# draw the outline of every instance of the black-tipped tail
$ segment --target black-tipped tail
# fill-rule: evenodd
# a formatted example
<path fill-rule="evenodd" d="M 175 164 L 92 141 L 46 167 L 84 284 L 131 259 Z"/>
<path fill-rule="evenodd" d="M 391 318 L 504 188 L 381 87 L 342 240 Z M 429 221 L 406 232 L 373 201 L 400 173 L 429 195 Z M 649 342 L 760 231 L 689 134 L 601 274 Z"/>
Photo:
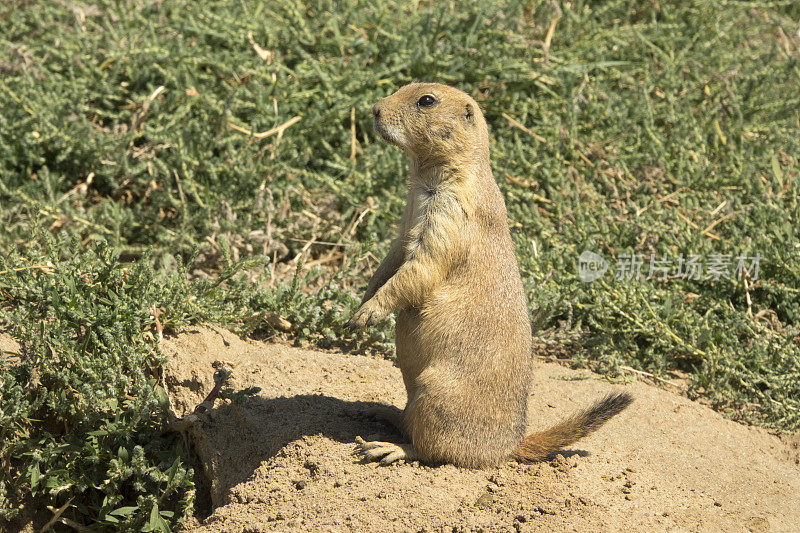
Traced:
<path fill-rule="evenodd" d="M 590 407 L 573 415 L 569 418 L 546 430 L 528 435 L 520 444 L 511 457 L 515 459 L 528 462 L 541 461 L 554 452 L 563 448 L 592 433 L 613 417 L 629 406 L 634 398 L 628 393 L 622 393 L 610 394 Z"/>

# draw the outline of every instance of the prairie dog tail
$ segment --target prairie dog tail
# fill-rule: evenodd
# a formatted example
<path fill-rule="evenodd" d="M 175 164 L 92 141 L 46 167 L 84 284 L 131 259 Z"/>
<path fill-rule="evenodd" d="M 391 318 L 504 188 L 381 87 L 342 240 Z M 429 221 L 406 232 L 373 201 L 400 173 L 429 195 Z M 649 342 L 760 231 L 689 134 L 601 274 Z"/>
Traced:
<path fill-rule="evenodd" d="M 511 456 L 518 461 L 529 462 L 541 461 L 552 453 L 569 445 L 593 432 L 632 403 L 633 398 L 629 393 L 610 394 L 587 409 L 577 412 L 567 419 L 548 429 L 527 435 Z"/>

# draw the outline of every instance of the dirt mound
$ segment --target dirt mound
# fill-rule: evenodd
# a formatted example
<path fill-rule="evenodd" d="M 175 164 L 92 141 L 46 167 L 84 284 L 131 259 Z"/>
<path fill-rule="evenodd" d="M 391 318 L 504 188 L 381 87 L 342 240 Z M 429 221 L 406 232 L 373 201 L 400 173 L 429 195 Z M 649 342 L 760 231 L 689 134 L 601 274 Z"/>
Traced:
<path fill-rule="evenodd" d="M 667 391 L 641 383 L 617 385 L 554 364 L 538 363 L 529 405 L 531 430 L 545 427 L 608 392 L 624 388 L 635 396 L 635 404 L 593 435 L 546 463 L 523 465 L 512 462 L 498 468 L 475 472 L 450 466 L 431 467 L 414 463 L 384 467 L 361 463 L 352 456 L 354 438 L 400 439 L 392 429 L 365 416 L 365 410 L 380 403 L 402 407 L 405 398 L 400 373 L 389 361 L 368 357 L 318 352 L 243 340 L 228 332 L 202 328 L 165 340 L 164 349 L 171 359 L 167 383 L 180 414 L 192 410 L 212 388 L 213 362 L 222 360 L 234 368 L 233 387 L 261 386 L 262 393 L 240 405 L 225 403 L 200 416 L 191 431 L 208 482 L 198 500 L 212 515 L 186 528 L 197 532 L 316 531 L 622 531 L 797 531 L 800 527 L 800 459 L 797 436 L 780 439 L 764 431 L 725 420 L 720 414 Z"/>

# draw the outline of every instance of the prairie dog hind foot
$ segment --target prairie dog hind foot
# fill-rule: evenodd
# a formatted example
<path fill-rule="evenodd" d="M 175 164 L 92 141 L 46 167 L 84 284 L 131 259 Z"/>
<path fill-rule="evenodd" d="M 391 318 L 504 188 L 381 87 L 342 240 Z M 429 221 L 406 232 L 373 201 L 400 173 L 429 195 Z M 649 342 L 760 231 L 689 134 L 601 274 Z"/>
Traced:
<path fill-rule="evenodd" d="M 364 441 L 360 436 L 355 438 L 356 447 L 353 454 L 361 457 L 367 462 L 372 462 L 377 461 L 382 465 L 388 465 L 402 459 L 407 462 L 419 459 L 416 452 L 411 444 L 407 443 L 396 444 L 396 443 L 377 441 Z"/>

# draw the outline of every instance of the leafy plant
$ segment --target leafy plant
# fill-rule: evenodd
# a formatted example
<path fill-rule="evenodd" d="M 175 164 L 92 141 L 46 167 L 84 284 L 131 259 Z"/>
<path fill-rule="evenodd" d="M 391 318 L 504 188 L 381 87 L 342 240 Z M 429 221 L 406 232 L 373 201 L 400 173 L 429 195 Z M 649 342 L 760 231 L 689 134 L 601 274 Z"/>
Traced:
<path fill-rule="evenodd" d="M 0 321 L 21 344 L 20 360 L 12 364 L 6 362 L 0 386 L 0 455 L 6 471 L 1 481 L 0 516 L 11 519 L 19 503 L 48 502 L 54 509 L 67 505 L 61 517 L 79 524 L 92 523 L 116 529 L 141 529 L 146 523 L 158 531 L 190 514 L 193 498 L 192 470 L 180 440 L 162 431 L 167 409 L 166 394 L 159 381 L 164 359 L 150 331 L 153 321 L 148 309 L 155 304 L 164 305 L 187 296 L 189 285 L 158 276 L 146 260 L 122 267 L 114 249 L 99 245 L 83 250 L 80 242 L 43 235 L 40 243 L 0 259 L 0 289 L 3 295 Z M 173 322 L 185 320 L 179 311 L 170 317 Z"/>
<path fill-rule="evenodd" d="M 118 251 L 101 243 L 84 248 L 79 241 L 42 232 L 38 242 L 0 259 L 0 327 L 5 328 L 22 344 L 18 361 L 2 360 L 3 376 L 0 382 L 0 457 L 6 473 L 0 481 L 0 518 L 12 519 L 20 502 L 48 502 L 54 509 L 67 505 L 61 517 L 79 524 L 89 523 L 121 530 L 162 530 L 191 516 L 194 490 L 191 461 L 181 439 L 165 430 L 170 411 L 163 381 L 165 358 L 159 347 L 157 326 L 172 332 L 186 324 L 208 321 L 224 324 L 246 324 L 248 331 L 311 338 L 309 327 L 328 335 L 326 345 L 364 349 L 375 341 L 374 333 L 352 333 L 344 329 L 342 305 L 354 309 L 354 300 L 329 283 L 313 297 L 300 295 L 297 275 L 291 285 L 270 290 L 249 281 L 243 271 L 265 262 L 257 257 L 233 262 L 225 252 L 226 264 L 216 279 L 190 279 L 184 266 L 155 270 L 152 254 L 132 263 L 120 263 Z M 293 321 L 286 332 L 263 320 L 264 312 L 279 312 Z M 221 398 L 237 402 L 258 391 L 250 389 L 238 391 L 228 387 L 221 391 Z"/>

